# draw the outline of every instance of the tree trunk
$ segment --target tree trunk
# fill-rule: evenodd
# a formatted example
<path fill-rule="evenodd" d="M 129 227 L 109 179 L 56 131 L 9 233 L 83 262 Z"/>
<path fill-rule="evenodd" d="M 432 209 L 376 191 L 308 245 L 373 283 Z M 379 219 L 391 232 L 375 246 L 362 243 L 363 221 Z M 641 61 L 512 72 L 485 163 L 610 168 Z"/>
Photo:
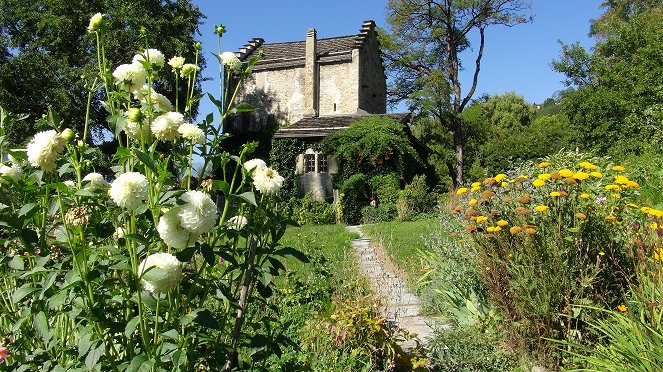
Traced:
<path fill-rule="evenodd" d="M 455 116 L 451 119 L 452 121 L 452 129 L 454 144 L 456 158 L 455 167 L 455 176 L 453 179 L 453 185 L 454 189 L 458 188 L 462 183 L 463 178 L 464 160 L 464 153 L 463 155 L 464 145 L 462 136 L 461 125 L 461 119 Z"/>

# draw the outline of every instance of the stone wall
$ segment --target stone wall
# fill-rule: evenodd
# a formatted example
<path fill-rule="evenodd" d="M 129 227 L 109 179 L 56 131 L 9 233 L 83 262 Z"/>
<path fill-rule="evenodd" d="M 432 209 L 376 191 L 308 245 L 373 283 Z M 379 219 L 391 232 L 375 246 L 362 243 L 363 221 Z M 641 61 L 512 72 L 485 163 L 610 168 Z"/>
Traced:
<path fill-rule="evenodd" d="M 368 37 L 360 50 L 359 57 L 360 61 L 358 75 L 359 79 L 358 100 L 358 107 L 366 112 L 374 114 L 382 114 L 386 113 L 386 78 L 379 50 L 379 45 L 375 31 L 371 30 Z"/>
<path fill-rule="evenodd" d="M 320 81 L 319 90 L 320 94 L 319 101 L 319 115 L 356 114 L 358 106 L 358 96 L 357 96 L 359 77 L 358 59 L 355 55 L 355 51 L 351 62 L 340 62 L 328 64 L 319 64 L 319 70 Z"/>

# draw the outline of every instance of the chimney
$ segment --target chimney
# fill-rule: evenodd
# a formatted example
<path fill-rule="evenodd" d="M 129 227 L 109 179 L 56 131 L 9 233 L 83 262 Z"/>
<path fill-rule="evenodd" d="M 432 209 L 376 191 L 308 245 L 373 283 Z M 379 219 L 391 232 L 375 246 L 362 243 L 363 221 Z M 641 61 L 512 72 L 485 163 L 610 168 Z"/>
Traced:
<path fill-rule="evenodd" d="M 317 63 L 317 34 L 315 28 L 310 28 L 307 32 L 305 48 L 305 86 L 304 97 L 305 101 L 304 108 L 304 117 L 314 117 L 318 116 L 319 100 L 319 71 Z"/>

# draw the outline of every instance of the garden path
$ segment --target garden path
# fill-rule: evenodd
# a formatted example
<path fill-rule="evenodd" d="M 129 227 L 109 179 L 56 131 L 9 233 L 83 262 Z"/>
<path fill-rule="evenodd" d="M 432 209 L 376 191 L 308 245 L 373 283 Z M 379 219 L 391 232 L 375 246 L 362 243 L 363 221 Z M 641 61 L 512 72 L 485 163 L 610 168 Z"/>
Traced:
<path fill-rule="evenodd" d="M 370 238 L 364 236 L 360 226 L 347 226 L 348 230 L 361 236 L 351 241 L 359 262 L 361 271 L 369 280 L 371 287 L 378 297 L 385 300 L 382 310 L 384 316 L 395 325 L 417 336 L 421 345 L 425 347 L 433 336 L 432 319 L 420 315 L 420 299 L 413 293 L 408 290 L 406 283 L 397 276 L 392 269 L 389 259 L 383 251 L 372 244 Z M 405 348 L 411 348 L 416 345 L 414 340 L 403 343 L 401 346 Z"/>

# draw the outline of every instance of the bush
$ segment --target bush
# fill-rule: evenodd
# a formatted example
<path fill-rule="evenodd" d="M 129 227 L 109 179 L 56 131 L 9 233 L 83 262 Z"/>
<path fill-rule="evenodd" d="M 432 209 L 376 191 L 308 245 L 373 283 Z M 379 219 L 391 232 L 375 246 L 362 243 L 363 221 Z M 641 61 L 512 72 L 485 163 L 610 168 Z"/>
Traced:
<path fill-rule="evenodd" d="M 426 175 L 419 175 L 414 177 L 411 183 L 405 186 L 404 190 L 401 191 L 396 206 L 399 220 L 404 221 L 411 220 L 417 217 L 419 214 L 432 212 L 437 202 L 436 195 L 430 192 L 426 182 Z"/>
<path fill-rule="evenodd" d="M 286 211 L 285 213 L 292 219 L 300 225 L 309 224 L 323 225 L 324 224 L 332 224 L 336 222 L 336 213 L 335 206 L 324 201 L 314 201 L 311 194 L 308 194 L 302 198 L 291 198 L 285 206 Z"/>
<path fill-rule="evenodd" d="M 361 222 L 362 214 L 362 208 L 367 205 L 369 201 L 368 194 L 369 190 L 367 180 L 365 175 L 359 173 L 353 175 L 344 182 L 341 187 L 340 192 L 342 194 L 341 201 L 343 212 L 343 219 L 346 224 L 358 224 Z"/>

